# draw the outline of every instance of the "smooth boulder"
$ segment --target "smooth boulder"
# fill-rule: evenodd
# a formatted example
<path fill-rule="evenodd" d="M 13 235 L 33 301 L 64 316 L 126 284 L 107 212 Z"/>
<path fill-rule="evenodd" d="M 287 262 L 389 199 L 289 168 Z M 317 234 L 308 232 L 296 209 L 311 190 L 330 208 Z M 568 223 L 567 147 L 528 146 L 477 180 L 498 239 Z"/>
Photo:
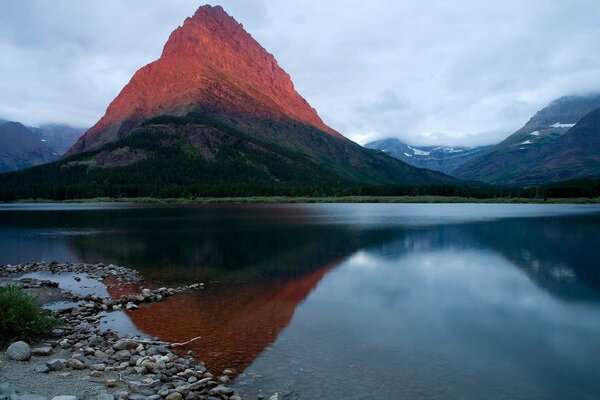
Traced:
<path fill-rule="evenodd" d="M 6 350 L 6 354 L 10 359 L 18 361 L 25 361 L 31 359 L 31 348 L 26 342 L 20 341 L 11 344 Z"/>

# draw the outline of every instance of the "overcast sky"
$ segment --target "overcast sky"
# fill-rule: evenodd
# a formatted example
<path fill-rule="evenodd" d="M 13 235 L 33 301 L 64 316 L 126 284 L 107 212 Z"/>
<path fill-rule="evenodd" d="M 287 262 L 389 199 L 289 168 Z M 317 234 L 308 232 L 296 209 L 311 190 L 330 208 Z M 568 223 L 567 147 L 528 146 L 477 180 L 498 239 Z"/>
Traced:
<path fill-rule="evenodd" d="M 223 0 L 212 4 L 220 4 L 244 26 L 279 62 L 292 77 L 297 89 L 319 112 L 325 122 L 359 143 L 386 137 L 397 137 L 411 144 L 479 145 L 498 142 L 524 124 L 534 112 L 561 95 L 600 91 L 600 0 L 456 0 L 452 1 L 392 0 L 310 0 Z M 30 124 L 61 122 L 90 127 L 102 116 L 108 105 L 138 68 L 158 58 L 169 33 L 205 2 L 189 0 L 0 0 L 0 117 Z"/>

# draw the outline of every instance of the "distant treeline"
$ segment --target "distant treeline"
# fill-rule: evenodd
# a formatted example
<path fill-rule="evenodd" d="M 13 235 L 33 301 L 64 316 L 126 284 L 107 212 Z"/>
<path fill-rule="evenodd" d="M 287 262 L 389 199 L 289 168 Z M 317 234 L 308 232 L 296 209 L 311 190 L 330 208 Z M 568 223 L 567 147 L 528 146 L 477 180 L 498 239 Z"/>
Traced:
<path fill-rule="evenodd" d="M 160 199 L 173 198 L 231 197 L 274 196 L 301 197 L 385 196 L 436 196 L 484 199 L 505 198 L 541 199 L 564 198 L 593 198 L 600 197 L 600 180 L 588 180 L 574 181 L 532 188 L 512 188 L 457 186 L 450 185 L 438 186 L 366 186 L 325 187 L 315 186 L 294 187 L 284 186 L 243 184 L 219 185 L 196 184 L 186 185 L 172 181 L 163 183 L 149 175 L 146 183 L 126 183 L 131 176 L 132 171 L 117 168 L 100 171 L 102 176 L 90 177 L 90 181 L 73 183 L 53 182 L 51 176 L 46 176 L 46 181 L 33 183 L 21 180 L 10 187 L 0 184 L 0 201 L 7 202 L 25 199 L 67 200 L 106 197 L 118 199 L 123 198 L 152 197 Z"/>

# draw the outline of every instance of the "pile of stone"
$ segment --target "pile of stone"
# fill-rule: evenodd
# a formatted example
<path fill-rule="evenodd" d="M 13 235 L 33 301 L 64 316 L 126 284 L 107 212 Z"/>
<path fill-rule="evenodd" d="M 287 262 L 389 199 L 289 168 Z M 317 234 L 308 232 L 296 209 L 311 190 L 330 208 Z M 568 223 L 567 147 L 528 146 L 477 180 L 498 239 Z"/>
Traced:
<path fill-rule="evenodd" d="M 101 400 L 123 399 L 176 400 L 193 400 L 197 399 L 214 400 L 239 400 L 232 389 L 225 386 L 230 380 L 233 370 L 225 370 L 221 376 L 216 377 L 207 370 L 203 364 L 197 362 L 191 354 L 180 351 L 181 345 L 162 342 L 155 338 L 125 337 L 111 331 L 100 330 L 101 313 L 125 309 L 133 310 L 140 304 L 161 301 L 170 296 L 188 291 L 202 289 L 205 285 L 198 283 L 175 288 L 143 289 L 140 294 L 125 295 L 117 299 L 91 295 L 83 296 L 66 292 L 78 306 L 56 312 L 65 324 L 52 332 L 53 338 L 32 349 L 24 342 L 13 343 L 7 350 L 7 356 L 13 360 L 26 361 L 33 356 L 46 358 L 44 362 L 36 364 L 33 371 L 41 374 L 56 373 L 66 376 L 72 371 L 79 370 L 88 371 L 92 379 L 101 381 L 110 393 Z M 0 268 L 3 273 L 18 274 L 35 270 L 51 270 L 65 272 L 92 272 L 98 278 L 108 275 L 117 280 L 141 282 L 142 278 L 131 270 L 122 267 L 108 266 L 106 274 L 99 272 L 98 265 L 90 265 L 90 270 L 82 267 L 86 264 L 31 264 Z M 29 281 L 28 284 L 37 285 L 42 283 Z"/>

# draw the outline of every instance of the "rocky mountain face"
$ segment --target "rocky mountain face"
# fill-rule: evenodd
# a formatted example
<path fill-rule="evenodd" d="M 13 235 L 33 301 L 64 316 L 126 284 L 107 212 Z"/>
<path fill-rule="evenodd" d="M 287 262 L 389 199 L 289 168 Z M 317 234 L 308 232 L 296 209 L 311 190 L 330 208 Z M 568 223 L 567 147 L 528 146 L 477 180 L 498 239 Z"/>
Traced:
<path fill-rule="evenodd" d="M 0 124 L 0 173 L 19 170 L 54 161 L 58 159 L 59 155 L 51 149 L 35 134 L 21 124 L 16 122 L 5 122 Z"/>
<path fill-rule="evenodd" d="M 531 177 L 532 168 L 537 168 L 552 159 L 557 163 L 556 154 L 565 154 L 560 147 L 568 144 L 577 148 L 591 146 L 586 152 L 600 152 L 600 148 L 594 147 L 593 141 L 583 140 L 577 144 L 572 141 L 584 137 L 572 134 L 577 123 L 585 116 L 600 107 L 600 94 L 585 96 L 573 96 L 563 97 L 552 102 L 545 108 L 536 113 L 523 127 L 502 142 L 484 152 L 478 157 L 464 164 L 454 171 L 453 175 L 461 179 L 481 181 L 494 184 L 507 185 L 528 185 L 552 182 L 570 177 L 588 177 L 594 175 L 593 168 L 587 172 L 580 167 L 573 169 L 578 160 L 570 159 L 560 159 L 560 164 L 565 171 L 559 172 L 554 168 L 552 173 L 545 174 L 541 173 L 537 174 L 535 178 Z"/>
<path fill-rule="evenodd" d="M 70 185 L 81 179 L 89 179 L 91 169 L 101 175 L 112 174 L 109 169 L 117 168 L 125 183 L 146 186 L 152 178 L 165 185 L 174 180 L 175 185 L 209 186 L 256 185 L 267 187 L 345 186 L 355 184 L 417 184 L 456 183 L 454 179 L 436 172 L 417 169 L 377 151 L 366 149 L 349 140 L 325 124 L 314 109 L 296 92 L 289 76 L 277 63 L 274 57 L 263 48 L 230 16 L 220 7 L 203 6 L 170 35 L 160 58 L 140 69 L 112 102 L 99 122 L 85 133 L 63 158 L 63 167 L 57 170 L 57 181 L 67 176 Z M 129 167 L 137 173 L 123 173 Z M 146 176 L 151 169 L 153 176 Z"/>
<path fill-rule="evenodd" d="M 513 182 L 518 185 L 534 185 L 567 180 L 591 178 L 600 178 L 600 108 L 586 115 L 572 128 L 566 133 L 558 138 L 555 143 L 542 150 L 536 162 L 528 161 L 525 165 L 525 169 Z"/>
<path fill-rule="evenodd" d="M 140 69 L 109 106 L 106 113 L 71 150 L 69 154 L 98 148 L 104 144 L 124 137 L 144 119 L 160 115 L 183 115 L 191 111 L 203 111 L 215 116 L 226 115 L 238 124 L 254 120 L 273 121 L 286 120 L 316 128 L 338 138 L 343 138 L 340 134 L 323 123 L 317 113 L 295 90 L 289 75 L 278 65 L 273 55 L 269 53 L 245 31 L 242 25 L 237 22 L 220 7 L 203 6 L 170 35 L 160 58 Z"/>
<path fill-rule="evenodd" d="M 73 146 L 86 130 L 83 128 L 79 128 L 64 124 L 44 124 L 37 127 L 27 127 L 33 132 L 39 136 L 41 140 L 46 142 L 47 145 L 61 155 L 68 151 Z"/>
<path fill-rule="evenodd" d="M 441 172 L 452 176 L 453 171 L 465 163 L 477 157 L 492 146 L 465 147 L 457 146 L 410 146 L 399 140 L 394 138 L 375 141 L 365 144 L 366 148 L 379 150 L 393 157 L 403 161 L 415 167 L 428 169 Z"/>

